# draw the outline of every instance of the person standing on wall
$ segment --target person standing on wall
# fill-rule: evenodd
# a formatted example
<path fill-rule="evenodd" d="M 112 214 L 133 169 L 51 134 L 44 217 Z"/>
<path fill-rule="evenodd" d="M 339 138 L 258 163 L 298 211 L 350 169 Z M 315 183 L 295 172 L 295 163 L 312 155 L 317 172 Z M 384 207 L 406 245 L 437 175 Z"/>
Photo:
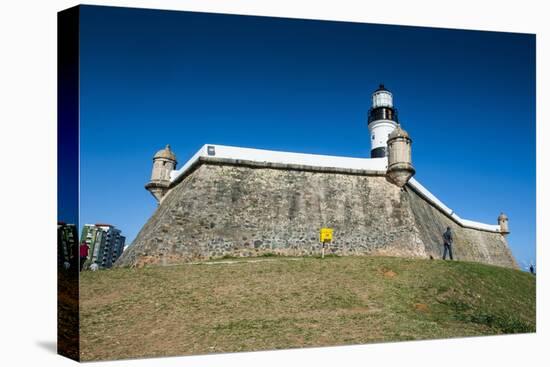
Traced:
<path fill-rule="evenodd" d="M 89 249 L 87 244 L 85 243 L 87 242 L 82 242 L 80 246 L 79 252 L 80 254 L 80 271 L 82 271 L 86 260 L 87 260 L 88 252 Z"/>
<path fill-rule="evenodd" d="M 449 253 L 450 260 L 453 260 L 452 249 L 453 236 L 450 227 L 447 227 L 447 230 L 443 233 L 444 247 L 443 260 L 447 259 L 446 258 L 447 252 Z"/>

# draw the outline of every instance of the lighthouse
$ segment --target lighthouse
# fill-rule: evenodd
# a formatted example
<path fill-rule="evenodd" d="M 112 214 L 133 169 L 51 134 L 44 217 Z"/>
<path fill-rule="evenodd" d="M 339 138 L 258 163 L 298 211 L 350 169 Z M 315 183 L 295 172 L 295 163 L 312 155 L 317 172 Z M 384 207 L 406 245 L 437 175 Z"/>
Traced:
<path fill-rule="evenodd" d="M 393 105 L 393 97 L 391 92 L 385 88 L 383 84 L 380 84 L 379 88 L 372 94 L 372 106 L 369 111 L 368 118 L 368 127 L 370 132 L 371 148 L 371 158 L 379 158 L 387 156 L 387 143 L 389 136 L 398 126 L 398 121 L 397 112 Z"/>

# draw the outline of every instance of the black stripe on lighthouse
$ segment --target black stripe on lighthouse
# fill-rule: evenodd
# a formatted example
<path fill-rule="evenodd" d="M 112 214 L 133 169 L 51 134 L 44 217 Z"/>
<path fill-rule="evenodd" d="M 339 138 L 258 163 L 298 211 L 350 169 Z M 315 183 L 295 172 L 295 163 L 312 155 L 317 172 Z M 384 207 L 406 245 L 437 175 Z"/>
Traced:
<path fill-rule="evenodd" d="M 371 158 L 379 158 L 386 157 L 386 147 L 377 147 L 379 148 L 372 149 L 371 152 Z"/>

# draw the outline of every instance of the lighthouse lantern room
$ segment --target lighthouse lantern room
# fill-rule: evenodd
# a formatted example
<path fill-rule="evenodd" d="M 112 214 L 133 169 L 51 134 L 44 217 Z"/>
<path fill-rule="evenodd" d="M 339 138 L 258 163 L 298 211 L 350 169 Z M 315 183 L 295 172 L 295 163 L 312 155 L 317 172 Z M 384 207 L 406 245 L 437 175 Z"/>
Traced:
<path fill-rule="evenodd" d="M 371 158 L 387 157 L 387 141 L 390 134 L 395 130 L 398 125 L 397 111 L 393 106 L 393 97 L 391 92 L 385 88 L 383 84 L 380 84 L 379 88 L 372 94 L 372 106 L 369 111 L 368 120 L 368 127 L 370 131 L 371 139 Z"/>

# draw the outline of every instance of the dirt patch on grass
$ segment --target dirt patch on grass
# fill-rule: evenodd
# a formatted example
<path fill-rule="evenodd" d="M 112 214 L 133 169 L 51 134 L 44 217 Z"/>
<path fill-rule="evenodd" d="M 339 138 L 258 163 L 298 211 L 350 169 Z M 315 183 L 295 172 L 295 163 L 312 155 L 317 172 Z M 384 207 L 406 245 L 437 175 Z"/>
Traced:
<path fill-rule="evenodd" d="M 427 304 L 423 303 L 415 303 L 414 306 L 415 310 L 422 312 L 428 312 L 429 308 Z"/>

